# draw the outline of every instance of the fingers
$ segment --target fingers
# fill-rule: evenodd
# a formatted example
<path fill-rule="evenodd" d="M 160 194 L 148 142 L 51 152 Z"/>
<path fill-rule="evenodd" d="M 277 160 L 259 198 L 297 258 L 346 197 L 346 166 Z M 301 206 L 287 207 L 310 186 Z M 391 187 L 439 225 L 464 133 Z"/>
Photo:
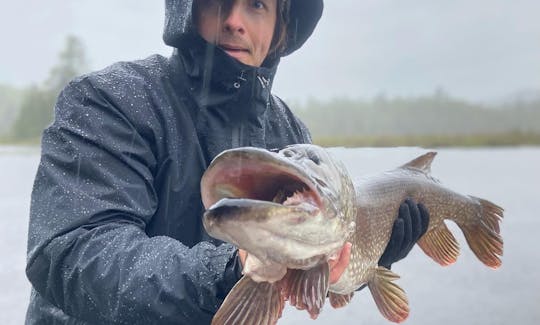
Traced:
<path fill-rule="evenodd" d="M 406 257 L 423 234 L 427 231 L 429 224 L 429 215 L 428 211 L 424 205 L 416 202 L 408 197 L 399 207 L 397 219 L 394 224 L 389 242 L 384 252 L 379 260 L 379 265 L 390 268 L 392 264 Z"/>
<path fill-rule="evenodd" d="M 336 261 L 329 262 L 330 268 L 330 272 L 329 283 L 332 284 L 336 283 L 339 279 L 349 264 L 352 245 L 350 242 L 347 242 L 342 249 L 338 258 Z"/>
<path fill-rule="evenodd" d="M 419 212 L 420 210 L 421 222 L 421 233 L 419 237 L 423 236 L 426 232 L 428 228 L 429 224 L 429 220 L 430 218 L 429 213 L 426 207 L 421 203 L 419 203 L 418 206 Z"/>
<path fill-rule="evenodd" d="M 405 236 L 405 227 L 403 219 L 398 218 L 394 223 L 390 239 L 384 252 L 380 258 L 378 264 L 387 268 L 390 268 L 391 264 L 397 260 L 397 256 L 399 253 L 403 244 Z"/>
<path fill-rule="evenodd" d="M 406 202 L 409 209 L 410 216 L 411 222 L 411 241 L 415 243 L 419 238 L 421 236 L 422 230 L 422 223 L 421 214 L 418 206 L 413 200 L 409 199 L 408 199 L 404 202 Z"/>
<path fill-rule="evenodd" d="M 412 246 L 411 243 L 415 244 L 414 235 L 415 227 L 413 227 L 414 220 L 417 219 L 413 214 L 415 204 L 411 200 L 407 199 L 404 203 L 401 204 L 398 217 L 399 218 L 403 219 L 404 225 L 404 238 L 401 246 L 399 249 L 400 254 L 398 254 L 397 259 L 402 259 L 409 251 Z"/>
<path fill-rule="evenodd" d="M 240 260 L 242 267 L 244 267 L 245 266 L 245 262 L 247 257 L 247 253 L 246 251 L 242 249 L 238 249 L 238 256 Z"/>

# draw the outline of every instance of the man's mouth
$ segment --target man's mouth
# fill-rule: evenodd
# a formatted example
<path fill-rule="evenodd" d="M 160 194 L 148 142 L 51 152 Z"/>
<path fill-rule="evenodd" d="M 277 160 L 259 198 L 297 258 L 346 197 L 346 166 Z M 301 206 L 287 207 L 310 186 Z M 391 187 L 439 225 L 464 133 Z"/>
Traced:
<path fill-rule="evenodd" d="M 220 44 L 219 47 L 226 52 L 230 54 L 234 54 L 249 53 L 249 50 L 246 49 L 240 46 L 233 45 L 227 44 Z"/>

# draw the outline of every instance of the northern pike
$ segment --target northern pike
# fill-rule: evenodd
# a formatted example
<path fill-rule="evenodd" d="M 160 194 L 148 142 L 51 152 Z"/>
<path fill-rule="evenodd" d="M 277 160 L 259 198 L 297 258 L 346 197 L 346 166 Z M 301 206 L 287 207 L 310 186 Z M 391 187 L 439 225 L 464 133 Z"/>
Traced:
<path fill-rule="evenodd" d="M 213 319 L 213 324 L 275 324 L 280 317 L 286 301 L 297 308 L 307 310 L 312 318 L 316 318 L 328 297 L 333 307 L 347 306 L 357 288 L 367 284 L 378 308 L 384 317 L 393 322 L 403 322 L 410 312 L 405 291 L 393 282 L 400 277 L 392 271 L 378 265 L 378 261 L 387 246 L 400 204 L 408 197 L 425 205 L 430 215 L 428 229 L 418 242 L 422 250 L 436 262 L 443 266 L 455 263 L 459 254 L 459 244 L 444 222 L 445 219 L 455 222 L 463 232 L 469 246 L 480 261 L 490 268 L 499 268 L 504 247 L 499 225 L 503 217 L 503 209 L 487 200 L 457 193 L 445 187 L 431 175 L 431 165 L 436 153 L 429 152 L 393 170 L 359 178 L 353 182 L 344 165 L 324 149 L 315 145 L 302 144 L 290 146 L 278 151 L 271 151 L 250 147 L 226 150 L 214 159 L 201 179 L 201 192 L 206 211 L 203 217 L 204 227 L 211 236 L 233 244 L 249 252 L 244 267 L 244 275 L 229 293 Z M 346 242 L 352 242 L 350 263 L 337 283 L 330 285 L 328 260 L 335 257 Z"/>

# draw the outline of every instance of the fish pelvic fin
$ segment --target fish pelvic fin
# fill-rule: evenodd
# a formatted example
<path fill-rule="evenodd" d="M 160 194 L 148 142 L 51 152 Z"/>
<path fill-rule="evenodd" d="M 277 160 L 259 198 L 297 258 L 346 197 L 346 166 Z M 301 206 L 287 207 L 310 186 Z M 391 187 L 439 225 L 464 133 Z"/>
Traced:
<path fill-rule="evenodd" d="M 443 266 L 447 266 L 455 263 L 460 253 L 459 244 L 444 222 L 441 220 L 440 224 L 439 224 L 424 234 L 417 243 L 421 248 L 425 254 L 432 258 L 436 262 Z"/>
<path fill-rule="evenodd" d="M 392 281 L 399 279 L 399 276 L 386 268 L 378 266 L 372 279 L 368 282 L 368 286 L 379 310 L 384 317 L 393 322 L 400 323 L 404 321 L 409 316 L 409 309 L 408 300 L 404 290 Z"/>
<path fill-rule="evenodd" d="M 411 168 L 420 170 L 426 174 L 430 174 L 431 172 L 431 164 L 437 153 L 438 152 L 428 152 L 401 166 L 401 168 Z"/>
<path fill-rule="evenodd" d="M 282 291 L 286 299 L 288 299 L 290 305 L 294 306 L 298 309 L 307 311 L 312 319 L 316 319 L 320 313 L 325 302 L 329 287 L 329 267 L 328 263 L 322 263 L 315 267 L 307 270 L 290 269 L 282 282 Z"/>
<path fill-rule="evenodd" d="M 351 300 L 354 294 L 354 292 L 352 292 L 348 294 L 338 294 L 330 291 L 329 295 L 329 299 L 332 307 L 335 308 L 341 308 L 347 305 Z"/>
<path fill-rule="evenodd" d="M 500 223 L 503 217 L 504 209 L 489 201 L 471 196 L 472 199 L 477 201 L 479 205 L 478 217 L 472 221 L 457 223 L 462 230 L 469 246 L 480 261 L 490 268 L 496 269 L 500 267 L 502 263 L 501 258 L 503 254 L 503 240 L 500 234 Z"/>
<path fill-rule="evenodd" d="M 213 318 L 212 325 L 239 324 L 263 324 L 267 325 L 276 324 L 282 313 L 284 306 L 284 299 L 281 294 L 279 286 L 275 283 L 261 282 L 256 282 L 247 276 L 243 276 L 236 284 L 229 293 L 221 306 Z"/>

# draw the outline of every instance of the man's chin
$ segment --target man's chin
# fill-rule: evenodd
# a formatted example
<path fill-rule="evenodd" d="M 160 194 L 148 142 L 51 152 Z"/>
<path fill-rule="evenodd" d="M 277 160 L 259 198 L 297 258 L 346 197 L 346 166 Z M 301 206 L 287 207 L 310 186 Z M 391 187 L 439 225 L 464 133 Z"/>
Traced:
<path fill-rule="evenodd" d="M 254 66 L 258 66 L 256 65 L 253 58 L 251 55 L 248 51 L 232 50 L 228 50 L 224 49 L 225 52 L 230 56 L 240 62 L 246 65 Z"/>

